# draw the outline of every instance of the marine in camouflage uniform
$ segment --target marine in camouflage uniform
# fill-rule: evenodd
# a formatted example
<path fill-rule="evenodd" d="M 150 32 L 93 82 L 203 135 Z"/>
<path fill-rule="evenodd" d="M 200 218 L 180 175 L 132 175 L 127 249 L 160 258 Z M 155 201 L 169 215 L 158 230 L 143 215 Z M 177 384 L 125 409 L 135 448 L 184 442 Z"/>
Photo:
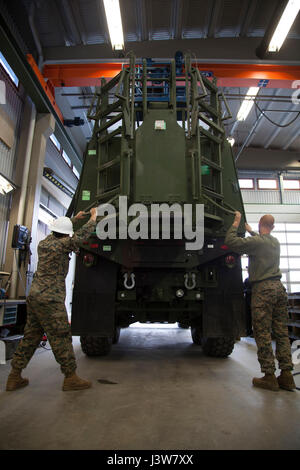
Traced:
<path fill-rule="evenodd" d="M 277 239 L 270 234 L 274 226 L 274 218 L 270 215 L 263 216 L 260 220 L 259 233 L 253 232 L 250 226 L 246 224 L 246 229 L 253 236 L 245 238 L 237 237 L 237 231 L 242 216 L 237 212 L 233 225 L 229 228 L 225 240 L 225 244 L 234 251 L 240 254 L 249 254 L 248 272 L 252 290 L 252 298 L 251 303 L 253 331 L 258 350 L 258 360 L 265 377 L 261 379 L 253 378 L 253 385 L 278 391 L 279 385 L 290 390 L 296 388 L 291 372 L 293 368 L 287 323 L 288 317 L 288 299 L 285 288 L 281 282 L 281 272 L 279 268 L 280 258 L 280 245 Z M 274 374 L 276 369 L 272 345 L 272 332 L 276 345 L 276 357 L 282 372 L 277 381 Z"/>
<path fill-rule="evenodd" d="M 75 232 L 73 237 L 66 236 L 59 239 L 52 233 L 38 244 L 38 264 L 27 300 L 27 320 L 23 337 L 12 359 L 11 364 L 13 370 L 21 370 L 25 368 L 32 357 L 45 332 L 56 360 L 60 364 L 62 373 L 67 377 L 73 376 L 76 369 L 76 362 L 73 348 L 71 331 L 65 306 L 65 298 L 66 294 L 65 281 L 69 267 L 69 256 L 71 252 L 77 250 L 79 242 L 89 236 L 95 229 L 96 221 L 91 218 L 82 228 Z M 83 217 L 82 212 L 72 219 L 72 222 Z"/>

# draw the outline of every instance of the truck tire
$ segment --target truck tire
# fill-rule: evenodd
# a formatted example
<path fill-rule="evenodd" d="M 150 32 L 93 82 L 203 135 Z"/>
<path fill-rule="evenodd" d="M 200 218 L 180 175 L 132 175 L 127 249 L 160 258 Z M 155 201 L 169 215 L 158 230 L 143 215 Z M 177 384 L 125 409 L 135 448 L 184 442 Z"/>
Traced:
<path fill-rule="evenodd" d="M 116 326 L 114 335 L 112 339 L 112 344 L 117 344 L 119 341 L 120 336 L 120 332 L 121 328 L 119 327 L 117 327 Z"/>
<path fill-rule="evenodd" d="M 107 337 L 85 336 L 81 336 L 80 339 L 82 350 L 87 356 L 101 356 L 108 355 L 110 352 L 112 343 L 112 339 Z"/>
<path fill-rule="evenodd" d="M 201 329 L 200 327 L 191 327 L 191 333 L 192 339 L 194 344 L 199 345 L 201 345 L 202 344 Z"/>
<path fill-rule="evenodd" d="M 234 338 L 230 337 L 207 338 L 202 337 L 202 348 L 205 355 L 213 357 L 217 357 L 224 358 L 229 356 L 233 352 L 235 342 Z"/>

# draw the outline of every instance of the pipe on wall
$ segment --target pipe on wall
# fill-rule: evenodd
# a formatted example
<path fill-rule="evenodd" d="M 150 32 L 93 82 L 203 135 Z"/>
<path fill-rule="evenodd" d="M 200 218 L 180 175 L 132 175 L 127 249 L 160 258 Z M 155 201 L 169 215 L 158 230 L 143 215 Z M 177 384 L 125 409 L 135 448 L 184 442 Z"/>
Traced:
<path fill-rule="evenodd" d="M 35 45 L 37 49 L 38 55 L 38 66 L 41 71 L 43 65 L 43 61 L 44 63 L 42 48 L 41 44 L 35 24 L 34 20 L 35 6 L 33 1 L 30 6 L 29 17 L 28 16 L 29 23 L 33 38 L 34 38 Z"/>
<path fill-rule="evenodd" d="M 28 180 L 31 158 L 33 142 L 36 120 L 36 109 L 33 103 L 32 103 L 30 119 L 27 142 L 25 151 L 24 160 L 24 165 L 21 185 L 20 196 L 17 218 L 17 225 L 23 225 L 24 219 L 25 209 L 25 205 L 27 193 Z M 12 279 L 11 277 L 10 296 L 12 298 L 16 298 L 17 291 L 18 261 L 18 254 L 19 253 L 15 252 L 16 255 L 13 260 Z"/>

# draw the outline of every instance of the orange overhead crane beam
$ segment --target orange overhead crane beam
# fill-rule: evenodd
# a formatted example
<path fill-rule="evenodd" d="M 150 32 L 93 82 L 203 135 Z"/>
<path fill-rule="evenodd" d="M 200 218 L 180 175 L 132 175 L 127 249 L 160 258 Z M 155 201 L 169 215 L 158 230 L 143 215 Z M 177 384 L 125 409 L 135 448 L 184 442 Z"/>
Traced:
<path fill-rule="evenodd" d="M 208 72 L 208 76 L 215 76 L 218 80 L 218 86 L 250 86 L 259 80 L 268 80 L 266 87 L 273 88 L 291 88 L 292 84 L 295 80 L 300 80 L 300 66 L 268 64 L 225 64 L 197 63 L 197 67 L 202 71 Z M 68 64 L 46 64 L 43 69 L 43 77 L 48 78 L 54 87 L 93 86 L 100 85 L 101 78 L 111 79 L 121 71 L 122 67 L 121 63 L 110 62 L 106 63 Z"/>
<path fill-rule="evenodd" d="M 34 72 L 36 76 L 43 88 L 48 97 L 48 98 L 56 112 L 60 120 L 63 122 L 63 116 L 55 100 L 55 92 L 54 87 L 50 80 L 46 81 L 44 77 L 40 71 L 32 55 L 31 54 L 27 54 L 27 60 Z"/>
<path fill-rule="evenodd" d="M 293 81 L 300 78 L 300 66 L 290 66 L 271 64 L 212 64 L 198 63 L 197 65 L 200 70 L 212 71 L 215 77 L 220 78 L 234 78 L 255 79 L 259 80 L 263 79 L 276 80 L 284 80 Z"/>
<path fill-rule="evenodd" d="M 101 86 L 101 78 L 111 79 L 116 76 L 122 69 L 122 63 L 101 63 L 99 64 L 89 63 L 87 64 L 53 64 L 45 65 L 43 69 L 43 76 L 48 78 L 52 82 L 55 87 L 97 86 Z"/>

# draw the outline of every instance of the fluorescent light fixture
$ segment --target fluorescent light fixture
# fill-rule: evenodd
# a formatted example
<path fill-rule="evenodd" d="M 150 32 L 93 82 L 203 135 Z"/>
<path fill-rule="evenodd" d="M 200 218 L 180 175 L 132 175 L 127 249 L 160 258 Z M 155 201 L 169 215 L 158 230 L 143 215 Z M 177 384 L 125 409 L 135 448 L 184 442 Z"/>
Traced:
<path fill-rule="evenodd" d="M 300 9 L 300 0 L 289 0 L 289 1 L 279 21 L 275 31 L 272 37 L 268 47 L 268 52 L 275 52 L 279 51 L 294 22 L 294 21 L 297 16 Z"/>
<path fill-rule="evenodd" d="M 240 121 L 244 121 L 247 117 L 253 106 L 254 102 L 254 100 L 260 88 L 258 87 L 250 87 L 242 104 L 238 112 L 237 116 L 237 120 Z"/>
<path fill-rule="evenodd" d="M 227 141 L 231 144 L 229 145 L 233 146 L 235 142 L 235 140 L 233 136 L 229 136 L 227 139 Z"/>
<path fill-rule="evenodd" d="M 0 194 L 5 195 L 15 189 L 16 189 L 16 186 L 4 176 L 1 173 L 0 175 Z"/>
<path fill-rule="evenodd" d="M 123 32 L 120 9 L 119 0 L 103 0 L 107 22 L 112 48 L 116 50 L 120 50 L 124 49 L 124 41 Z"/>
<path fill-rule="evenodd" d="M 0 53 L 0 63 L 3 67 L 10 78 L 15 84 L 18 88 L 19 82 L 18 78 L 15 74 L 10 66 L 1 52 Z"/>

